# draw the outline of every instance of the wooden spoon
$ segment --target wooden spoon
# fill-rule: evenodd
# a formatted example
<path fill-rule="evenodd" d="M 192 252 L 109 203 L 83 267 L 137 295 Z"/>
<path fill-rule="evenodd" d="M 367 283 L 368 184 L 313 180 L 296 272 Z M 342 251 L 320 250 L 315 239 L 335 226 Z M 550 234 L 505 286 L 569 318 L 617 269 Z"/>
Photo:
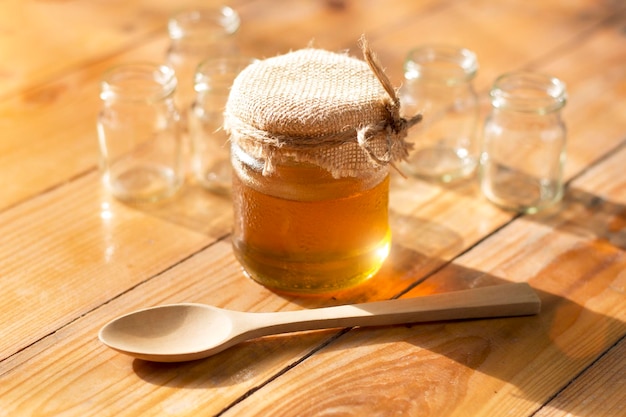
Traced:
<path fill-rule="evenodd" d="M 120 317 L 106 324 L 99 332 L 99 339 L 112 349 L 144 360 L 160 362 L 175 362 L 193 360 L 208 357 L 245 340 L 268 335 L 306 330 L 362 326 L 377 326 L 447 320 L 532 315 L 540 312 L 540 300 L 527 283 L 517 283 L 492 286 L 419 297 L 296 311 L 252 313 L 227 310 L 206 305 L 190 303 L 167 305 L 140 310 Z"/>

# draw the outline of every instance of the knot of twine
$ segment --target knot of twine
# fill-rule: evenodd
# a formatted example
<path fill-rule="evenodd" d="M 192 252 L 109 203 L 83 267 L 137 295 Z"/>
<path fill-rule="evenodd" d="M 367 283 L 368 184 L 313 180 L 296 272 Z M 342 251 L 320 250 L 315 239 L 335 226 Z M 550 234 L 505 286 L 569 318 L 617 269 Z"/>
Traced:
<path fill-rule="evenodd" d="M 366 39 L 363 35 L 358 42 L 360 46 L 365 60 L 372 71 L 387 93 L 389 100 L 385 100 L 384 104 L 389 116 L 388 119 L 374 126 L 367 126 L 357 130 L 357 141 L 359 145 L 369 156 L 373 161 L 380 165 L 393 164 L 393 154 L 391 150 L 394 138 L 401 141 L 403 145 L 401 149 L 401 159 L 405 159 L 408 155 L 410 145 L 403 141 L 407 134 L 409 128 L 422 121 L 422 115 L 418 114 L 408 119 L 406 119 L 400 116 L 400 101 L 395 89 L 379 63 L 377 58 L 370 48 Z M 382 158 L 378 157 L 370 148 L 368 144 L 369 139 L 375 137 L 384 130 L 388 146 L 388 153 Z"/>

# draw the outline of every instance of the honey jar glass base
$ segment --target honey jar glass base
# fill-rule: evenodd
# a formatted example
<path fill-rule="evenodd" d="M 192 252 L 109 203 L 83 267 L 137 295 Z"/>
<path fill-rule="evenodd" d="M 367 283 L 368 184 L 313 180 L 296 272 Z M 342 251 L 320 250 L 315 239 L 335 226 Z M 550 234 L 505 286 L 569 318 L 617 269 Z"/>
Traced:
<path fill-rule="evenodd" d="M 317 261 L 311 257 L 307 259 L 287 258 L 268 253 L 259 253 L 239 242 L 234 244 L 234 251 L 237 258 L 243 266 L 247 276 L 265 286 L 279 292 L 294 294 L 322 294 L 350 288 L 366 281 L 377 273 L 384 262 L 389 251 L 390 240 L 387 236 L 380 244 L 364 253 L 350 254 L 340 257 L 335 254 L 317 254 Z"/>

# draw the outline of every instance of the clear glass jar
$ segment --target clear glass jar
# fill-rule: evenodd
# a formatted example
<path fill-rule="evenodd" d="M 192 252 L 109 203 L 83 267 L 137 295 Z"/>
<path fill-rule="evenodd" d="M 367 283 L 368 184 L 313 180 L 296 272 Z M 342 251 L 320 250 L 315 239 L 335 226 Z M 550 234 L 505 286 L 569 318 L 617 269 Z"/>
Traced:
<path fill-rule="evenodd" d="M 236 77 L 244 68 L 253 63 L 254 59 L 238 55 L 225 57 L 211 58 L 204 61 L 197 67 L 195 75 L 195 97 L 189 117 L 189 132 L 191 140 L 192 169 L 196 179 L 202 186 L 213 192 L 226 194 L 230 192 L 232 180 L 230 158 L 230 148 L 228 135 L 223 128 L 223 114 L 232 83 Z"/>
<path fill-rule="evenodd" d="M 328 171 L 313 164 L 295 161 L 278 163 L 271 175 L 263 175 L 263 161 L 255 159 L 233 143 L 232 147 L 234 224 L 233 239 L 234 253 L 250 277 L 271 288 L 290 293 L 324 293 L 346 288 L 365 281 L 377 272 L 388 255 L 391 237 L 388 221 L 388 199 L 389 179 L 387 166 L 356 177 L 334 178 Z"/>
<path fill-rule="evenodd" d="M 478 99 L 472 83 L 478 69 L 476 55 L 468 49 L 446 46 L 425 46 L 410 51 L 404 65 L 405 84 L 398 90 L 403 110 L 407 114 L 423 113 L 423 122 L 416 127 L 409 137 L 414 144 L 414 151 L 404 165 L 406 171 L 413 175 L 435 181 L 448 182 L 474 174 L 478 159 L 478 146 L 475 139 L 478 116 Z"/>
<path fill-rule="evenodd" d="M 237 52 L 237 47 L 233 35 L 239 30 L 240 20 L 238 13 L 230 7 L 224 6 L 207 7 L 197 9 L 184 10 L 173 15 L 168 22 L 168 31 L 170 39 L 170 45 L 167 51 L 166 57 L 168 65 L 174 69 L 179 82 L 176 101 L 182 113 L 186 114 L 193 100 L 194 90 L 194 74 L 198 65 L 205 59 L 231 55 Z"/>
<path fill-rule="evenodd" d="M 128 202 L 143 202 L 159 200 L 175 193 L 183 182 L 183 170 L 180 131 L 180 118 L 173 101 L 173 96 L 177 83 L 173 70 L 166 66 L 156 64 L 141 63 L 123 65 L 109 70 L 103 77 L 100 96 L 102 104 L 97 123 L 100 153 L 100 164 L 105 185 L 115 197 Z"/>
<path fill-rule="evenodd" d="M 534 213 L 559 201 L 563 193 L 562 173 L 566 155 L 566 129 L 561 117 L 561 110 L 566 102 L 566 88 L 563 82 L 551 76 L 529 72 L 518 72 L 503 75 L 496 80 L 490 92 L 492 106 L 492 110 L 485 123 L 483 139 L 483 147 L 480 160 L 480 183 L 482 192 L 490 201 L 504 208 L 527 213 Z"/>

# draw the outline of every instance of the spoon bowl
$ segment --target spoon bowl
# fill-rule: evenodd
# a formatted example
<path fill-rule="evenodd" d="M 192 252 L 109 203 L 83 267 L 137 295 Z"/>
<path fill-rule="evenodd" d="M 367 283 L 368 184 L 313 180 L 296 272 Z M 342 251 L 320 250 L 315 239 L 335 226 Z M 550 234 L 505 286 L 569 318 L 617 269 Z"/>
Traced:
<path fill-rule="evenodd" d="M 527 283 L 517 283 L 478 288 L 419 297 L 296 311 L 259 313 L 238 312 L 201 304 L 188 303 L 165 305 L 140 310 L 118 317 L 107 324 L 99 331 L 99 339 L 110 348 L 137 358 L 157 362 L 177 362 L 205 358 L 243 341 L 267 335 L 307 330 L 360 326 L 377 326 L 434 321 L 529 315 L 537 314 L 540 310 L 540 300 Z"/>
<path fill-rule="evenodd" d="M 172 358 L 172 352 L 180 352 L 189 357 L 195 352 L 202 352 L 206 355 L 211 347 L 218 347 L 226 343 L 231 337 L 232 329 L 232 321 L 227 311 L 207 305 L 185 303 L 183 304 L 165 305 L 141 310 L 119 317 L 102 328 L 99 337 L 105 344 L 119 351 L 150 360 L 157 358 Z"/>

